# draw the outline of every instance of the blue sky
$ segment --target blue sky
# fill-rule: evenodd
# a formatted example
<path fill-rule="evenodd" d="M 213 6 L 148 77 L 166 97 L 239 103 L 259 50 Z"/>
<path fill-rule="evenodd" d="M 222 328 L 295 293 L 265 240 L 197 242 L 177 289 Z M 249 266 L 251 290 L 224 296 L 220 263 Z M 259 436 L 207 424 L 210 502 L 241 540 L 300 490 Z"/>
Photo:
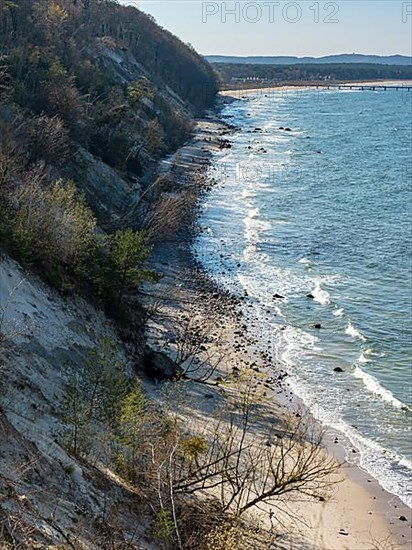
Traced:
<path fill-rule="evenodd" d="M 119 0 L 125 4 L 132 4 L 153 16 L 159 24 L 174 33 L 185 42 L 190 42 L 201 54 L 246 55 L 305 55 L 318 56 L 339 53 L 358 53 L 387 55 L 396 54 L 412 55 L 412 1 L 384 0 L 339 0 L 335 2 L 308 0 L 293 2 L 286 1 L 230 2 L 213 2 L 182 0 L 178 1 L 170 0 Z"/>

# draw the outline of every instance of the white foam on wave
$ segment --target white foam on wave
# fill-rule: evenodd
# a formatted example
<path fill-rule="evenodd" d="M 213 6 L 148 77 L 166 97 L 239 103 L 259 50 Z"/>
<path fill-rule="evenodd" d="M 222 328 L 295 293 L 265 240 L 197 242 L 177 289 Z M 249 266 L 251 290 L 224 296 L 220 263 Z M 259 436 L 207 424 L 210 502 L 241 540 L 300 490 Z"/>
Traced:
<path fill-rule="evenodd" d="M 304 385 L 295 376 L 289 376 L 289 382 L 293 392 L 300 397 L 316 419 L 324 425 L 337 430 L 347 437 L 351 445 L 359 451 L 356 455 L 347 451 L 347 462 L 355 462 L 376 479 L 385 490 L 398 496 L 407 506 L 412 507 L 412 493 L 406 480 L 412 470 L 412 462 L 406 458 L 386 449 L 378 443 L 360 434 L 358 430 L 347 423 L 336 410 L 332 412 L 319 404 L 319 399 Z"/>
<path fill-rule="evenodd" d="M 345 333 L 353 337 L 361 340 L 365 342 L 366 341 L 366 337 L 362 334 L 352 325 L 351 321 L 349 321 L 348 324 L 347 329 L 346 327 Z"/>
<path fill-rule="evenodd" d="M 333 314 L 335 317 L 339 317 L 339 318 L 343 317 L 344 313 L 344 309 L 343 308 L 339 308 L 334 311 L 333 310 Z"/>
<path fill-rule="evenodd" d="M 372 393 L 378 396 L 396 408 L 402 410 L 410 410 L 410 407 L 409 407 L 394 396 L 391 391 L 383 387 L 377 379 L 371 375 L 362 370 L 358 365 L 353 374 L 355 378 L 362 380 L 366 388 Z"/>
<path fill-rule="evenodd" d="M 256 207 L 251 210 L 248 215 L 248 218 L 253 219 L 258 217 L 260 213 L 260 209 Z"/>
<path fill-rule="evenodd" d="M 241 194 L 242 198 L 246 199 L 251 198 L 252 198 L 256 195 L 255 194 L 250 188 L 246 189 L 243 189 Z"/>
<path fill-rule="evenodd" d="M 308 265 L 312 264 L 312 261 L 309 259 L 305 257 L 301 258 L 298 262 L 298 263 L 302 263 L 303 264 Z"/>
<path fill-rule="evenodd" d="M 257 218 L 260 212 L 258 208 L 252 208 L 249 212 L 247 217 L 243 220 L 246 228 L 244 234 L 246 239 L 253 242 L 257 242 L 259 240 L 260 232 L 269 230 L 271 227 L 271 223 L 269 222 L 258 219 Z"/>
<path fill-rule="evenodd" d="M 318 283 L 313 291 L 312 290 L 313 299 L 317 302 L 323 305 L 329 305 L 331 301 L 329 293 L 321 287 L 320 283 Z"/>

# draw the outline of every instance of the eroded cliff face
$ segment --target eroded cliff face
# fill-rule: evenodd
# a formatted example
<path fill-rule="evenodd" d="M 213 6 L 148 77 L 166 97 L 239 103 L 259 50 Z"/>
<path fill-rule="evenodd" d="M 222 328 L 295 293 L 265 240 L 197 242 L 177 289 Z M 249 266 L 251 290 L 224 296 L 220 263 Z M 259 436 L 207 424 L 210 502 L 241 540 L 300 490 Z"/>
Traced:
<path fill-rule="evenodd" d="M 128 209 L 133 213 L 140 194 L 156 177 L 156 167 L 159 160 L 179 147 L 190 134 L 194 117 L 212 105 L 217 89 L 215 74 L 208 62 L 173 35 L 157 25 L 153 19 L 136 8 L 123 6 L 112 0 L 68 1 L 19 0 L 18 4 L 12 3 L 0 11 L 0 132 L 6 137 L 0 147 L 0 157 L 12 157 L 18 177 L 35 166 L 42 166 L 52 178 L 71 178 L 84 193 L 102 225 L 111 228 L 120 224 Z"/>
<path fill-rule="evenodd" d="M 25 273 L 16 262 L 2 256 L 0 264 L 0 369 L 1 405 L 0 414 L 0 540 L 3 544 L 10 543 L 10 548 L 40 548 L 57 547 L 99 549 L 113 547 L 148 548 L 157 548 L 144 540 L 146 529 L 142 504 L 145 496 L 137 489 L 129 486 L 105 466 L 103 446 L 93 460 L 86 463 L 68 452 L 62 444 L 61 434 L 64 427 L 61 421 L 62 406 L 70 383 L 70 372 L 84 362 L 90 350 L 107 337 L 117 347 L 132 377 L 132 365 L 126 349 L 119 340 L 114 326 L 102 313 L 82 299 L 65 299 L 45 285 L 38 279 Z"/>
<path fill-rule="evenodd" d="M 140 325 L 142 309 L 135 297 L 116 315 L 98 292 L 93 270 L 82 274 L 67 263 L 55 269 L 60 257 L 42 264 L 34 251 L 31 218 L 21 205 L 29 194 L 28 211 L 37 200 L 41 212 L 47 212 L 47 195 L 59 182 L 58 194 L 74 186 L 77 200 L 54 197 L 61 207 L 66 200 L 75 208 L 60 208 L 51 223 L 71 217 L 74 210 L 84 214 L 82 220 L 93 227 L 94 245 L 103 234 L 115 236 L 117 230 L 145 230 L 144 218 L 166 190 L 156 184 L 159 160 L 173 154 L 190 135 L 196 115 L 212 104 L 216 89 L 215 73 L 203 58 L 138 10 L 110 0 L 72 1 L 19 0 L 0 12 L 0 195 L 0 547 L 4 548 L 157 548 L 153 541 L 153 510 L 149 510 L 146 495 L 117 476 L 111 468 L 114 452 L 98 422 L 90 420 L 87 461 L 67 443 L 67 430 L 74 429 L 65 409 L 69 398 L 74 416 L 77 408 L 72 395 L 74 379 L 80 385 L 92 351 L 105 344 L 116 351 L 116 358 L 129 382 L 137 380 L 135 369 L 146 347 Z M 120 321 L 117 325 L 104 314 L 104 308 Z M 119 337 L 120 331 L 123 338 L 135 338 L 131 346 Z M 61 291 L 49 287 L 44 281 L 52 281 Z M 24 224 L 15 222 L 21 213 Z M 56 241 L 63 237 L 55 230 Z M 125 310 L 134 318 L 126 319 Z"/>
<path fill-rule="evenodd" d="M 158 174 L 158 160 L 165 154 L 172 151 L 187 138 L 194 123 L 194 114 L 193 107 L 185 101 L 165 83 L 156 79 L 148 97 L 141 97 L 138 105 L 125 106 L 120 97 L 102 117 L 102 133 L 107 141 L 107 154 L 101 155 L 98 147 L 93 140 L 87 146 L 80 143 L 75 143 L 73 155 L 65 169 L 85 194 L 87 202 L 93 209 L 101 224 L 106 227 L 118 227 L 124 225 L 126 220 L 134 219 L 135 226 L 139 227 L 139 217 L 147 207 L 140 199 L 145 190 L 153 183 Z M 124 89 L 128 89 L 139 81 L 150 82 L 150 74 L 143 65 L 137 62 L 132 52 L 120 48 L 110 49 L 100 44 L 94 55 L 95 62 L 104 67 L 113 80 Z M 124 153 L 117 141 L 118 136 L 127 136 L 128 153 L 123 163 L 117 162 Z M 148 134 L 152 120 L 164 120 L 166 124 L 171 124 L 171 128 L 166 128 L 164 124 L 155 128 L 153 134 Z M 178 135 L 173 135 L 174 129 Z M 176 126 L 172 123 L 175 118 Z"/>

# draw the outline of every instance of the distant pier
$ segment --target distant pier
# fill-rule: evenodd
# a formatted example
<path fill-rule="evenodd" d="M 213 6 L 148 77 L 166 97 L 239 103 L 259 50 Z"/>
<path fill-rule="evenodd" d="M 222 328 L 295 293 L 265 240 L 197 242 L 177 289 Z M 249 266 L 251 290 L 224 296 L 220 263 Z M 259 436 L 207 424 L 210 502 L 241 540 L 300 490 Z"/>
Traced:
<path fill-rule="evenodd" d="M 315 85 L 316 88 L 339 89 L 339 90 L 344 89 L 364 91 L 364 90 L 371 91 L 375 91 L 384 90 L 382 91 L 393 90 L 412 91 L 412 85 L 362 85 L 356 84 L 352 85 L 346 84 L 336 84 L 320 85 Z M 311 86 L 306 84 L 305 86 Z"/>
<path fill-rule="evenodd" d="M 406 92 L 412 92 L 412 83 L 374 83 L 346 83 L 308 82 L 285 82 L 260 86 L 255 82 L 254 86 L 250 83 L 246 87 L 244 82 L 235 86 L 228 84 L 221 89 L 221 94 L 225 95 L 257 93 L 267 93 L 273 91 L 297 88 L 301 89 L 308 88 L 320 90 L 323 89 L 348 90 L 363 91 L 388 91 L 392 90 Z"/>

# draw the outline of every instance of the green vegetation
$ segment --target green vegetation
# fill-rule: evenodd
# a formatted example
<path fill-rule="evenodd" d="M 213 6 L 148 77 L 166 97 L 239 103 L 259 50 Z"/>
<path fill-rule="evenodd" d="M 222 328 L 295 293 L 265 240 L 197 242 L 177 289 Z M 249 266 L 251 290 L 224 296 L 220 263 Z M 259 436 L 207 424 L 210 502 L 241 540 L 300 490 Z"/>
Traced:
<path fill-rule="evenodd" d="M 109 248 L 110 270 L 110 276 L 113 282 L 111 286 L 114 287 L 117 295 L 117 304 L 120 305 L 127 290 L 137 290 L 141 283 L 145 280 L 156 282 L 158 278 L 157 274 L 151 270 L 146 270 L 141 267 L 146 264 L 150 253 L 150 249 L 147 244 L 147 235 L 143 232 L 134 232 L 130 229 L 117 231 L 113 236 L 108 238 Z"/>
<path fill-rule="evenodd" d="M 110 305 L 111 312 L 125 308 L 125 296 L 135 293 L 144 280 L 156 281 L 158 276 L 147 266 L 151 248 L 144 226 L 147 204 L 139 199 L 139 192 L 144 198 L 156 177 L 154 168 L 159 158 L 179 146 L 187 137 L 192 127 L 191 117 L 211 104 L 217 91 L 214 70 L 203 58 L 136 8 L 121 6 L 114 0 L 49 0 L 20 0 L 4 2 L 0 5 L 0 210 L 0 246 L 25 265 L 33 267 L 50 283 L 66 291 L 86 292 Z M 131 188 L 136 189 L 133 200 L 141 203 L 142 212 L 133 212 L 134 226 L 129 229 L 125 210 Z M 115 176 L 121 180 L 122 190 L 109 192 L 99 190 L 101 173 L 108 182 Z M 91 170 L 82 169 L 85 157 Z"/>
<path fill-rule="evenodd" d="M 322 450 L 322 432 L 307 416 L 293 415 L 276 429 L 272 419 L 264 414 L 264 399 L 254 372 L 245 370 L 230 383 L 231 389 L 220 405 L 209 412 L 207 419 L 182 417 L 181 413 L 191 405 L 185 393 L 184 383 L 167 389 L 162 400 L 162 408 L 146 397 L 140 385 L 124 374 L 125 366 L 120 353 L 110 340 L 105 340 L 90 356 L 83 369 L 75 368 L 76 376 L 70 381 L 61 414 L 65 427 L 59 437 L 64 446 L 83 460 L 91 462 L 104 455 L 105 466 L 113 470 L 135 488 L 143 491 L 150 510 L 152 537 L 167 548 L 229 549 L 270 548 L 277 534 L 252 523 L 246 513 L 252 508 L 269 506 L 277 510 L 277 503 L 285 498 L 292 500 L 303 496 L 323 499 L 334 482 L 330 477 L 336 470 L 336 462 Z"/>
<path fill-rule="evenodd" d="M 61 440 L 68 449 L 76 455 L 87 454 L 92 447 L 92 442 L 98 430 L 97 422 L 103 423 L 112 429 L 116 425 L 118 413 L 118 407 L 129 394 L 131 385 L 125 374 L 125 361 L 122 357 L 119 349 L 115 347 L 111 339 L 104 339 L 98 348 L 90 351 L 84 364 L 78 365 L 70 365 L 69 382 L 66 396 L 60 411 L 60 416 L 66 427 L 60 435 Z"/>
<path fill-rule="evenodd" d="M 64 181 L 59 180 L 50 185 L 43 171 L 33 170 L 24 175 L 29 180 L 24 184 L 14 187 L 9 185 L 0 196 L 0 206 L 3 213 L 0 236 L 0 243 L 24 264 L 38 267 L 46 279 L 55 286 L 66 290 L 72 288 L 80 292 L 84 289 L 92 290 L 106 302 L 115 301 L 119 310 L 126 293 L 135 293 L 144 280 L 157 282 L 157 274 L 152 270 L 146 268 L 150 254 L 150 249 L 145 232 L 128 229 L 118 231 L 109 235 L 99 235 L 96 230 L 97 222 L 91 210 L 85 203 L 83 196 L 78 194 L 73 180 Z"/>
<path fill-rule="evenodd" d="M 57 405 L 61 431 L 52 434 L 71 459 L 57 465 L 70 483 L 63 486 L 58 503 L 82 496 L 76 504 L 82 516 L 106 535 L 99 547 L 125 548 L 124 539 L 116 546 L 114 537 L 133 531 L 124 514 L 118 527 L 108 520 L 110 492 L 125 498 L 129 511 L 141 507 L 148 531 L 159 548 L 226 550 L 270 547 L 272 535 L 244 519 L 251 508 L 274 505 L 286 495 L 318 497 L 328 489 L 336 463 L 322 451 L 322 434 L 299 414 L 275 430 L 272 419 L 262 409 L 259 380 L 252 368 L 229 381 L 232 391 L 216 395 L 216 405 L 205 420 L 191 412 L 185 395 L 185 382 L 176 383 L 160 405 L 146 396 L 133 370 L 142 366 L 147 348 L 141 328 L 144 323 L 137 292 L 145 281 L 156 282 L 159 276 L 150 267 L 151 240 L 154 234 L 164 235 L 165 226 L 175 227 L 194 197 L 187 193 L 184 205 L 164 191 L 170 183 L 154 171 L 159 158 L 182 143 L 192 126 L 193 116 L 211 104 L 216 92 L 215 72 L 206 61 L 136 8 L 122 6 L 113 0 L 17 0 L 0 3 L 0 248 L 65 293 L 81 294 L 98 303 L 117 321 L 115 326 L 128 345 L 119 349 L 112 338 L 104 338 L 86 353 L 83 341 L 64 363 L 38 343 L 46 365 L 50 355 L 58 363 L 52 367 L 63 399 Z M 191 383 L 208 381 L 224 359 L 223 353 L 206 349 L 218 320 L 198 326 L 190 313 L 170 330 L 177 357 Z M 38 545 L 56 533 L 74 547 L 86 534 L 60 524 L 61 505 L 41 527 L 35 495 L 24 496 L 24 513 L 35 509 L 35 530 L 20 537 Z M 37 453 L 32 462 L 36 479 L 41 479 L 36 465 L 45 471 L 59 453 L 44 455 L 40 446 L 22 444 L 26 453 Z M 0 342 L 4 351 L 20 327 L 4 324 L 4 311 L 0 311 Z M 53 417 L 54 395 L 41 400 L 45 410 L 33 408 L 32 419 Z M 0 517 L 0 529 L 14 545 L 15 524 L 4 523 Z M 152 210 L 140 207 L 143 199 L 156 207 Z M 31 382 L 21 390 L 35 392 Z M 114 196 L 122 185 L 125 190 L 119 198 Z M 16 439 L 21 463 L 21 439 Z M 81 494 L 85 486 L 91 488 L 90 494 Z M 46 383 L 38 393 L 51 389 Z"/>
<path fill-rule="evenodd" d="M 289 65 L 253 64 L 215 63 L 214 66 L 218 72 L 221 84 L 227 86 L 231 83 L 251 79 L 272 82 L 324 81 L 326 79 L 331 81 L 390 80 L 403 80 L 412 79 L 412 66 L 405 66 L 370 64 L 355 63 L 329 64 L 295 64 Z"/>

